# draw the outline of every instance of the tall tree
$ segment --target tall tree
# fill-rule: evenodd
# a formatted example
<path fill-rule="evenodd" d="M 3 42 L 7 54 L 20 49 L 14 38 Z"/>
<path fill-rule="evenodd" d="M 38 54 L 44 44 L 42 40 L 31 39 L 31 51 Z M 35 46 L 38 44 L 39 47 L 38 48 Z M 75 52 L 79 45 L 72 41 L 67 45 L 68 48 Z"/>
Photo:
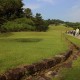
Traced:
<path fill-rule="evenodd" d="M 26 8 L 24 11 L 25 15 L 27 18 L 31 18 L 32 16 L 32 12 L 30 8 Z"/>
<path fill-rule="evenodd" d="M 43 24 L 43 20 L 41 14 L 40 13 L 36 13 L 35 19 L 36 21 L 36 25 L 38 26 Z"/>
<path fill-rule="evenodd" d="M 41 14 L 40 13 L 36 13 L 35 20 L 34 20 L 36 27 L 37 31 L 46 31 L 46 30 L 48 26 L 45 25 L 45 22 L 42 18 Z"/>
<path fill-rule="evenodd" d="M 22 1 L 23 0 L 0 0 L 0 17 L 2 17 L 8 20 L 12 18 L 12 19 L 17 17 L 21 17 L 23 4 Z"/>

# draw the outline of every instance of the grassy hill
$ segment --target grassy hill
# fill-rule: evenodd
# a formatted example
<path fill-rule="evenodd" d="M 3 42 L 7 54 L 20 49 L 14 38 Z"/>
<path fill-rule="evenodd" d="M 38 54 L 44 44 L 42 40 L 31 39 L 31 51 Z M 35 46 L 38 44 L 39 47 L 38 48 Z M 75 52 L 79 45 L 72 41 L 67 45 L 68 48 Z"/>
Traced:
<path fill-rule="evenodd" d="M 68 48 L 68 46 L 63 37 L 62 33 L 66 31 L 68 29 L 61 25 L 59 26 L 52 26 L 54 25 L 50 26 L 49 25 L 49 30 L 46 32 L 16 32 L 8 33 L 0 34 L 0 73 L 4 72 L 4 71 L 9 69 L 12 68 L 19 66 L 25 65 L 40 61 L 41 60 L 45 58 L 48 58 L 53 57 L 53 56 L 66 51 Z"/>

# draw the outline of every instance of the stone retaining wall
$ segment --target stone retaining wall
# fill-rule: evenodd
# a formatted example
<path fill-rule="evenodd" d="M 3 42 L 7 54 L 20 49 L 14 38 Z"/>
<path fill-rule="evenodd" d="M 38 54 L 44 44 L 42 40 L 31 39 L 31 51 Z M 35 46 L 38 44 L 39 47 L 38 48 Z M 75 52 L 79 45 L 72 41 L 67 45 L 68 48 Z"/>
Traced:
<path fill-rule="evenodd" d="M 58 55 L 53 58 L 49 59 L 45 59 L 40 62 L 29 65 L 24 66 L 21 68 L 12 69 L 8 71 L 1 75 L 0 76 L 0 80 L 22 80 L 20 79 L 26 75 L 31 75 L 37 72 L 45 70 L 55 66 L 60 63 L 63 62 L 69 58 L 72 53 L 72 50 L 67 51 L 66 53 L 62 55 Z"/>

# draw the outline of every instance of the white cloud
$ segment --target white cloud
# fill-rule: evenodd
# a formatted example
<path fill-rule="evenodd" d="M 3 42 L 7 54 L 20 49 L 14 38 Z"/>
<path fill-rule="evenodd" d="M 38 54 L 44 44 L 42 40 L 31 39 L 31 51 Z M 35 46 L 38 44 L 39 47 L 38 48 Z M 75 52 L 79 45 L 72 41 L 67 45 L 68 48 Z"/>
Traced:
<path fill-rule="evenodd" d="M 42 6 L 41 5 L 36 3 L 29 4 L 29 3 L 22 8 L 29 8 L 33 10 L 38 9 Z"/>
<path fill-rule="evenodd" d="M 80 22 L 80 0 L 77 0 L 75 4 L 68 10 L 67 15 L 68 19 L 71 21 L 76 22 Z"/>
<path fill-rule="evenodd" d="M 69 20 L 70 18 L 70 21 L 79 22 L 80 22 L 80 4 L 78 3 L 75 5 L 69 10 L 67 16 Z"/>

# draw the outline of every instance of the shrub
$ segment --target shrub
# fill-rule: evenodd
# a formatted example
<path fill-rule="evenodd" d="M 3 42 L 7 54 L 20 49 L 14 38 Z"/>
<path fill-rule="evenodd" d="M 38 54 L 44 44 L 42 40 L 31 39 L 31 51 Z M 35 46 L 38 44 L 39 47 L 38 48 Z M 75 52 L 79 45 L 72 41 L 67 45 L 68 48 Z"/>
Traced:
<path fill-rule="evenodd" d="M 34 23 L 31 19 L 27 18 L 20 18 L 16 19 L 13 21 L 19 24 L 21 23 L 28 24 L 34 26 Z"/>
<path fill-rule="evenodd" d="M 6 32 L 19 31 L 34 31 L 35 30 L 35 26 L 30 25 L 25 23 L 20 23 L 13 21 L 8 21 L 8 22 L 1 26 L 1 30 L 2 32 Z"/>
<path fill-rule="evenodd" d="M 48 25 L 47 27 L 46 25 L 43 21 L 43 24 L 37 25 L 35 25 L 35 22 L 29 18 L 30 19 L 24 18 L 19 18 L 17 19 L 13 20 L 15 21 L 8 21 L 1 26 L 0 29 L 1 32 L 13 32 L 17 31 L 15 32 L 22 31 L 46 31 L 48 29 Z"/>

